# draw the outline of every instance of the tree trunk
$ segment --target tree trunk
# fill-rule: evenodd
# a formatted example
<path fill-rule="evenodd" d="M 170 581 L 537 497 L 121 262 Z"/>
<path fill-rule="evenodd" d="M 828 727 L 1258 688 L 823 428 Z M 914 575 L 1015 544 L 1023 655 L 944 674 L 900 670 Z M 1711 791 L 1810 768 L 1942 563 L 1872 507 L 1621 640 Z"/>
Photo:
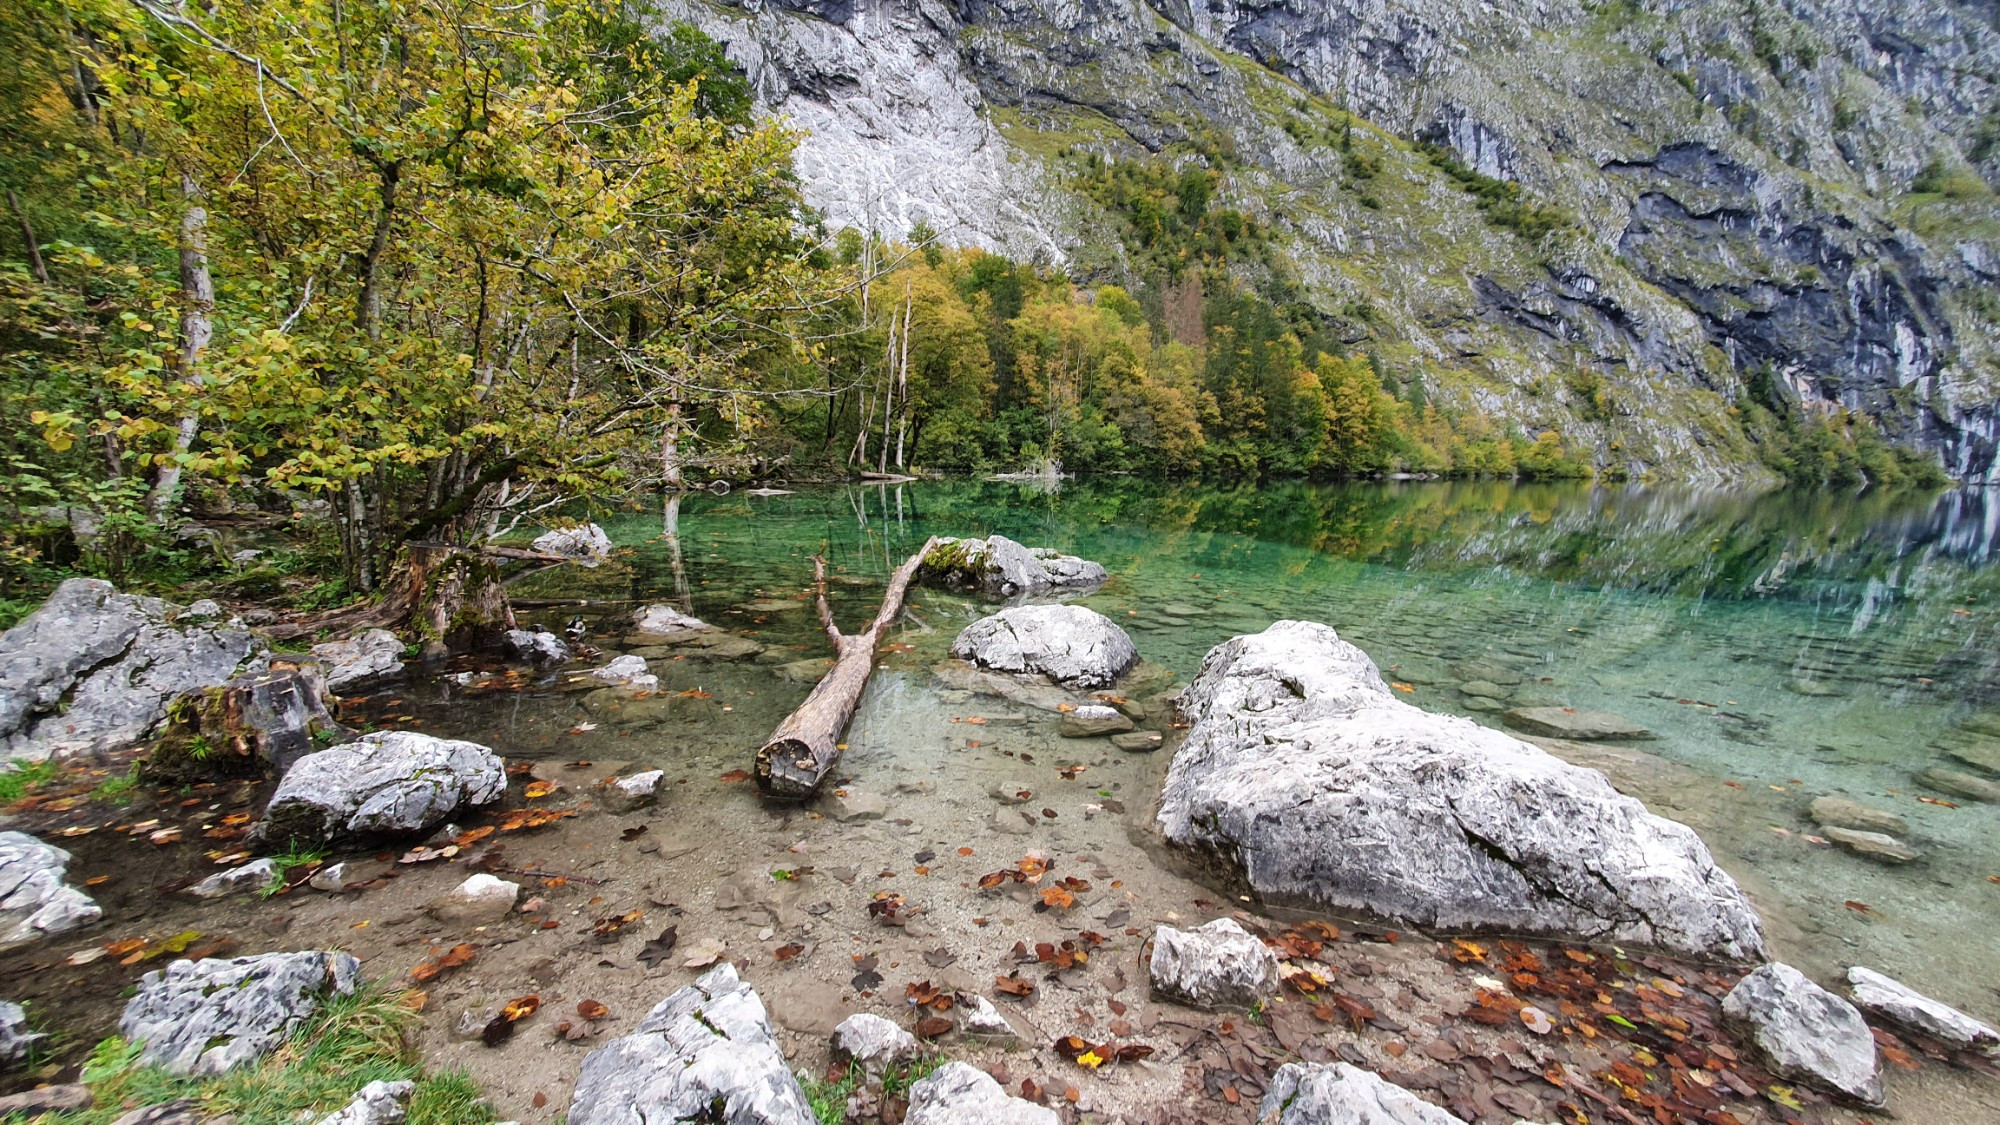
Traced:
<path fill-rule="evenodd" d="M 910 581 L 937 539 L 929 540 L 892 574 L 879 610 L 867 630 L 849 637 L 840 633 L 827 600 L 824 558 L 814 558 L 818 609 L 825 631 L 835 647 L 837 661 L 802 704 L 780 724 L 756 755 L 755 775 L 761 790 L 774 796 L 796 799 L 808 797 L 839 760 L 841 735 L 857 707 L 872 671 L 875 650 L 890 624 L 900 615 Z"/>
<path fill-rule="evenodd" d="M 216 300 L 206 253 L 206 210 L 199 204 L 200 188 L 192 174 L 183 170 L 180 187 L 187 203 L 180 229 L 179 265 L 182 290 L 181 333 L 181 377 L 188 385 L 199 386 L 202 382 L 200 363 L 213 334 L 212 316 Z M 155 519 L 166 519 L 177 497 L 182 474 L 181 459 L 190 449 L 200 421 L 191 404 L 178 422 L 171 454 L 161 464 L 148 505 Z"/>
<path fill-rule="evenodd" d="M 488 553 L 465 550 L 439 542 L 406 542 L 401 559 L 384 585 L 386 593 L 377 601 L 340 609 L 296 623 L 271 627 L 265 631 L 275 639 L 288 640 L 324 631 L 347 633 L 369 628 L 391 628 L 412 634 L 424 644 L 425 656 L 497 646 L 503 634 L 517 625 L 497 564 Z M 543 561 L 549 557 L 530 554 L 529 561 Z"/>
<path fill-rule="evenodd" d="M 50 279 L 31 221 L 16 193 L 10 189 L 7 193 L 8 202 L 21 230 L 26 256 L 34 276 L 41 285 L 49 285 Z"/>
<path fill-rule="evenodd" d="M 356 322 L 371 341 L 379 338 L 381 314 L 381 262 L 387 250 L 394 222 L 400 173 L 400 162 L 378 163 L 379 187 L 379 204 L 370 244 L 361 263 L 361 286 L 357 297 Z"/>
<path fill-rule="evenodd" d="M 144 774 L 155 781 L 182 782 L 225 776 L 281 776 L 294 762 L 319 748 L 321 738 L 345 735 L 330 711 L 332 699 L 315 665 L 274 661 L 268 671 L 186 694 L 169 705 L 166 724 L 144 762 Z"/>
<path fill-rule="evenodd" d="M 679 434 L 683 408 L 679 402 L 672 402 L 668 408 L 668 416 L 662 436 L 661 454 L 664 485 L 668 491 L 677 492 L 684 489 L 682 461 L 679 450 Z"/>

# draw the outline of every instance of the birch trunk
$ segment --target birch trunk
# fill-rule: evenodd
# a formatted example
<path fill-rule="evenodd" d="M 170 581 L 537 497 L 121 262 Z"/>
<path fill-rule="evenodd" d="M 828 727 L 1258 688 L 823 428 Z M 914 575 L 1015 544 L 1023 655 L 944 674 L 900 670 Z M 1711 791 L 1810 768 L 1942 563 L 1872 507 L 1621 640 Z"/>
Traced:
<path fill-rule="evenodd" d="M 199 366 L 213 335 L 214 290 L 207 259 L 207 213 L 200 203 L 200 187 L 190 172 L 181 172 L 181 190 L 187 204 L 180 227 L 179 252 L 182 309 L 180 322 L 182 379 L 187 385 L 199 387 L 203 380 Z M 148 505 L 156 519 L 166 519 L 179 495 L 182 473 L 182 458 L 187 454 L 198 431 L 199 417 L 191 403 L 178 422 L 170 455 L 162 461 Z"/>

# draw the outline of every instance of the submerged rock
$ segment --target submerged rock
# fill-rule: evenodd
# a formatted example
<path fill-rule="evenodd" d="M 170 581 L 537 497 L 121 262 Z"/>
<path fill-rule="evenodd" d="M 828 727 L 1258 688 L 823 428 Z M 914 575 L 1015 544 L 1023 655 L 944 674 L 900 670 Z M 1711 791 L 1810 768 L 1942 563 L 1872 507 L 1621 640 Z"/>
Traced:
<path fill-rule="evenodd" d="M 1132 731 L 1135 725 L 1132 719 L 1114 707 L 1101 704 L 1085 704 L 1061 714 L 1058 726 L 1058 735 L 1068 738 L 1082 738 L 1121 734 Z"/>
<path fill-rule="evenodd" d="M 319 1119 L 316 1125 L 400 1125 L 407 1120 L 409 1103 L 417 1084 L 411 1080 L 389 1081 L 378 1080 L 366 1084 L 345 1107 Z"/>
<path fill-rule="evenodd" d="M 558 555 L 575 561 L 587 567 L 594 567 L 609 557 L 614 546 L 607 533 L 596 523 L 586 523 L 572 527 L 552 529 L 545 532 L 533 540 L 532 546 L 535 551 L 545 554 Z"/>
<path fill-rule="evenodd" d="M 443 823 L 460 808 L 490 804 L 504 793 L 506 781 L 503 761 L 485 746 L 406 731 L 373 732 L 352 743 L 324 750 L 301 759 L 281 780 L 253 837 L 268 846 L 294 841 L 316 844 L 344 838 L 425 832 Z"/>
<path fill-rule="evenodd" d="M 1803 1082 L 1871 1107 L 1882 1106 L 1884 1097 L 1875 1042 L 1864 1020 L 1852 1004 L 1821 988 L 1788 964 L 1770 963 L 1745 976 L 1722 1000 L 1723 1019 L 1740 1027 L 1759 1050 L 1775 1075 Z"/>
<path fill-rule="evenodd" d="M 36 1042 L 46 1038 L 45 1034 L 30 1030 L 26 1012 L 21 1005 L 11 1002 L 0 1001 L 0 1071 L 25 1059 Z"/>
<path fill-rule="evenodd" d="M 1189 932 L 1164 925 L 1157 926 L 1149 969 L 1153 989 L 1158 993 L 1199 1008 L 1249 1008 L 1273 994 L 1279 986 L 1279 970 L 1276 955 L 1235 921 L 1222 917 Z"/>
<path fill-rule="evenodd" d="M 570 1125 L 630 1125 L 635 1122 L 710 1121 L 730 1125 L 816 1125 L 816 1120 L 776 1041 L 760 998 L 726 963 L 667 997 L 646 1016 L 634 1032 L 590 1053 L 583 1062 L 567 1117 Z"/>
<path fill-rule="evenodd" d="M 918 581 L 948 586 L 971 586 L 993 594 L 1008 595 L 1057 591 L 1087 591 L 1103 584 L 1109 576 L 1104 567 L 1094 562 L 1043 548 L 1029 548 L 998 534 L 982 539 L 942 538 L 927 554 L 918 573 Z"/>
<path fill-rule="evenodd" d="M 39 760 L 52 755 L 120 749 L 140 741 L 161 722 L 171 701 L 185 693 L 226 682 L 239 675 L 262 670 L 268 660 L 267 648 L 248 632 L 191 620 L 176 624 L 172 606 L 158 599 L 119 593 L 111 584 L 94 578 L 63 581 L 41 607 L 0 637 L 0 757 Z"/>
<path fill-rule="evenodd" d="M 664 775 L 662 770 L 655 769 L 615 778 L 601 788 L 603 799 L 607 808 L 614 812 L 628 812 L 651 805 L 656 801 L 659 787 Z"/>
<path fill-rule="evenodd" d="M 1191 725 L 1170 767 L 1158 819 L 1169 841 L 1241 874 L 1263 896 L 1444 929 L 1486 929 L 1645 945 L 1708 957 L 1750 960 L 1764 955 L 1759 921 L 1744 895 L 1688 827 L 1653 815 L 1594 771 L 1574 767 L 1520 740 L 1461 718 L 1427 713 L 1395 698 L 1368 657 L 1323 624 L 1282 620 L 1259 634 L 1239 636 L 1211 650 L 1180 704 Z"/>
<path fill-rule="evenodd" d="M 1505 712 L 1502 720 L 1510 727 L 1534 735 L 1581 741 L 1616 741 L 1649 740 L 1655 736 L 1646 728 L 1611 712 L 1548 706 L 1518 708 Z"/>
<path fill-rule="evenodd" d="M 1845 797 L 1828 795 L 1815 798 L 1808 807 L 1808 815 L 1820 826 L 1900 836 L 1909 834 L 1907 822 L 1896 814 L 1866 806 Z"/>
<path fill-rule="evenodd" d="M 23 833 L 0 830 L 0 950 L 85 926 L 103 916 L 100 908 L 90 897 L 63 882 L 70 853 Z"/>
<path fill-rule="evenodd" d="M 658 685 L 657 677 L 650 673 L 645 659 L 632 653 L 617 656 L 604 665 L 590 670 L 586 673 L 590 678 L 607 683 L 643 687 L 653 687 Z"/>
<path fill-rule="evenodd" d="M 1963 799 L 1993 803 L 2000 803 L 2000 782 L 1991 781 L 1960 772 L 1937 768 L 1932 768 L 1918 772 L 1915 776 L 1918 781 L 1930 787 Z"/>
<path fill-rule="evenodd" d="M 1914 862 L 1924 857 L 1920 851 L 1890 836 L 1878 832 L 1864 831 L 1826 825 L 1821 831 L 1826 838 L 1849 852 L 1888 865 L 1901 865 Z"/>
<path fill-rule="evenodd" d="M 139 1061 L 181 1075 L 214 1076 L 255 1060 L 282 1044 L 299 1024 L 316 1013 L 328 994 L 350 995 L 359 984 L 359 962 L 349 954 L 335 951 L 308 951 L 177 962 L 143 976 L 119 1023 L 119 1031 L 127 1040 L 143 1044 Z"/>
<path fill-rule="evenodd" d="M 641 607 L 632 614 L 633 630 L 638 633 L 665 636 L 707 630 L 713 628 L 709 624 L 669 605 L 654 604 Z"/>
<path fill-rule="evenodd" d="M 1105 616 L 1087 608 L 1071 605 L 1014 606 L 968 625 L 953 642 L 953 655 L 984 668 L 1011 673 L 1035 673 L 1072 688 L 1106 688 L 1139 660 L 1135 645 L 1122 628 Z"/>
<path fill-rule="evenodd" d="M 1147 752 L 1159 749 L 1163 744 L 1163 737 L 1158 731 L 1131 731 L 1114 735 L 1111 739 L 1112 744 L 1120 750 L 1130 752 Z"/>
<path fill-rule="evenodd" d="M 857 1013 L 846 1018 L 834 1029 L 830 1043 L 832 1059 L 836 1066 L 848 1063 L 858 1063 L 866 1074 L 879 1078 L 892 1065 L 910 1062 L 918 1057 L 919 1045 L 915 1037 L 885 1017 L 869 1013 Z"/>
<path fill-rule="evenodd" d="M 929 1076 L 910 1087 L 904 1125 L 1058 1125 L 1061 1119 L 1054 1111 L 1008 1094 L 990 1075 L 969 1063 L 954 1061 L 940 1067 Z"/>
<path fill-rule="evenodd" d="M 1276 1071 L 1258 1109 L 1258 1125 L 1465 1125 L 1460 1118 L 1371 1073 L 1345 1063 L 1324 1064 L 1287 1063 Z"/>
<path fill-rule="evenodd" d="M 1848 973 L 1853 1002 L 1861 1009 L 1889 1023 L 1930 1036 L 1956 1048 L 1993 1053 L 2000 1048 L 2000 1031 L 1948 1005 L 1925 996 L 1889 977 L 1861 966 L 1853 966 Z"/>
<path fill-rule="evenodd" d="M 311 649 L 312 657 L 323 666 L 326 686 L 336 693 L 403 675 L 405 670 L 402 660 L 405 645 L 392 631 L 377 628 L 367 630 L 355 636 L 314 645 Z"/>
<path fill-rule="evenodd" d="M 570 660 L 572 655 L 568 644 L 554 633 L 543 630 L 531 630 L 513 629 L 506 632 L 503 637 L 503 650 L 510 658 L 529 661 L 539 665 L 552 665 L 564 663 Z"/>

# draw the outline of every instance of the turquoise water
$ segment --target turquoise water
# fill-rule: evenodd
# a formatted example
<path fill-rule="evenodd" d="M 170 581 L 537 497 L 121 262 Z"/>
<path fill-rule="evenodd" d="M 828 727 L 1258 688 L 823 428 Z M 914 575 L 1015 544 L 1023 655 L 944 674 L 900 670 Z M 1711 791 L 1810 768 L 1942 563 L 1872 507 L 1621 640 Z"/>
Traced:
<path fill-rule="evenodd" d="M 1993 1020 L 2000 960 L 1989 934 L 2000 912 L 2000 806 L 1927 804 L 1912 772 L 1947 762 L 1938 742 L 1964 745 L 1960 724 L 2000 713 L 1999 498 L 1972 491 L 1913 498 L 1802 493 L 1744 496 L 1485 482 L 1217 488 L 1118 480 L 1074 483 L 1054 492 L 1004 483 L 934 483 L 807 490 L 776 497 L 691 495 L 680 504 L 673 539 L 661 511 L 615 513 L 602 521 L 629 555 L 599 571 L 548 571 L 516 586 L 518 598 L 591 598 L 589 613 L 611 623 L 634 601 L 667 599 L 770 647 L 761 664 L 677 666 L 665 678 L 671 691 L 768 683 L 772 663 L 824 655 L 825 641 L 801 602 L 815 551 L 828 555 L 837 614 L 853 629 L 867 619 L 886 573 L 931 534 L 1002 534 L 1102 561 L 1114 579 L 1084 602 L 1125 624 L 1145 657 L 1185 680 L 1213 644 L 1285 617 L 1324 620 L 1370 654 L 1413 703 L 1499 725 L 1498 711 L 1532 703 L 1606 709 L 1642 723 L 1658 736 L 1613 777 L 1662 812 L 1691 822 L 1759 900 L 1781 954 L 1830 975 L 1850 963 L 1867 963 Z M 891 654 L 860 715 L 849 767 L 868 768 L 860 731 L 888 740 L 937 712 L 924 670 L 980 605 L 927 590 L 914 595 L 909 654 Z M 1814 841 L 1806 802 L 1833 792 L 1903 815 L 1923 861 L 1892 869 Z M 719 760 L 741 756 L 806 689 L 790 684 L 683 727 L 681 737 L 711 741 Z M 552 606 L 526 614 L 558 624 L 572 611 Z M 475 734 L 482 720 L 462 710 L 453 726 Z M 511 699 L 510 724 L 534 704 Z"/>

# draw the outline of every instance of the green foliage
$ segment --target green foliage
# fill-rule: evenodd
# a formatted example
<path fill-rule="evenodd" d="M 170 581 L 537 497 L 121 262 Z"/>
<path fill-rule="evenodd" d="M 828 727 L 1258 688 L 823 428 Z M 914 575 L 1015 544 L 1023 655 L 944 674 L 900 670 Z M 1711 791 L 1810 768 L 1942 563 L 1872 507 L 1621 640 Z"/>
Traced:
<path fill-rule="evenodd" d="M 1485 175 L 1465 165 L 1447 147 L 1421 142 L 1416 147 L 1432 164 L 1444 172 L 1475 200 L 1475 204 L 1492 225 L 1532 241 L 1574 225 L 1561 211 L 1523 201 L 1520 185 Z"/>
<path fill-rule="evenodd" d="M 53 779 L 60 774 L 60 769 L 52 760 L 31 761 L 16 759 L 10 765 L 0 766 L 0 804 L 7 804 L 19 800 L 40 785 Z"/>
<path fill-rule="evenodd" d="M 106 779 L 93 790 L 92 795 L 94 799 L 117 805 L 129 804 L 140 783 L 139 772 L 136 766 L 126 773 Z"/>

